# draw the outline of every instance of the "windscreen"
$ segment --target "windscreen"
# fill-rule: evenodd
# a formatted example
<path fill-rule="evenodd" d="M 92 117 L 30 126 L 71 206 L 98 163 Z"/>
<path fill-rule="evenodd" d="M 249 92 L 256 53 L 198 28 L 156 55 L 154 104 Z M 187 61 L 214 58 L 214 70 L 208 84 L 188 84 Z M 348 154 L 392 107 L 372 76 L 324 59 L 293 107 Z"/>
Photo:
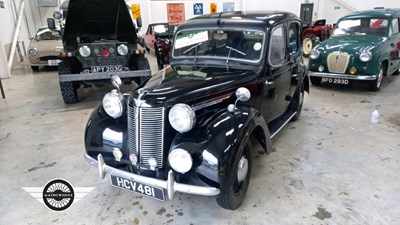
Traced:
<path fill-rule="evenodd" d="M 337 25 L 333 33 L 334 36 L 347 35 L 368 35 L 387 36 L 389 30 L 388 21 L 387 19 L 377 18 L 358 18 L 360 19 L 355 19 L 341 20 Z"/>
<path fill-rule="evenodd" d="M 258 62 L 261 58 L 265 41 L 265 34 L 263 31 L 251 30 L 219 30 L 189 30 L 181 31 L 175 36 L 173 55 L 175 57 L 193 57 L 197 58 L 206 57 L 222 58 L 228 60 L 237 60 Z"/>

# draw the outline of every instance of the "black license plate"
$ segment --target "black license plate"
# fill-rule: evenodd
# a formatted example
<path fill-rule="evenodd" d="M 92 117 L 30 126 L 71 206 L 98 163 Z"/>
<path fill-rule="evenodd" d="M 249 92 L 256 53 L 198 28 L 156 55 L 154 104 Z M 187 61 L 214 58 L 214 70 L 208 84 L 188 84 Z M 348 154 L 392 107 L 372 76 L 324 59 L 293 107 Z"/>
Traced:
<path fill-rule="evenodd" d="M 92 65 L 91 70 L 93 73 L 98 72 L 115 72 L 122 71 L 122 65 L 116 65 L 114 66 L 93 66 Z"/>
<path fill-rule="evenodd" d="M 152 198 L 162 201 L 166 201 L 165 200 L 164 190 L 160 188 L 147 185 L 144 184 L 119 177 L 110 175 L 111 183 L 114 186 L 127 190 L 146 196 Z"/>
<path fill-rule="evenodd" d="M 327 78 L 323 77 L 321 81 L 325 83 L 340 84 L 345 85 L 349 85 L 349 83 L 350 83 L 348 79 L 336 78 Z"/>

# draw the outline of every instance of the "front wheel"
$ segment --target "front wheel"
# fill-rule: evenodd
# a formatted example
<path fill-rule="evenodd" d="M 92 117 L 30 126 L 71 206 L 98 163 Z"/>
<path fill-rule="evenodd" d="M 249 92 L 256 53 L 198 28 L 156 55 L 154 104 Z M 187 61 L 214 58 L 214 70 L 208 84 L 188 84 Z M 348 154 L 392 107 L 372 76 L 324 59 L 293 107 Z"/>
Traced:
<path fill-rule="evenodd" d="M 321 79 L 322 81 L 321 77 L 318 77 L 310 76 L 310 80 L 312 84 L 316 86 L 320 86 L 321 84 Z"/>
<path fill-rule="evenodd" d="M 385 76 L 386 67 L 383 65 L 381 65 L 377 78 L 375 80 L 371 81 L 370 86 L 370 90 L 373 91 L 378 91 L 380 88 L 382 81 L 384 74 Z"/>
<path fill-rule="evenodd" d="M 39 70 L 39 66 L 31 66 L 31 69 L 34 71 L 38 71 Z"/>
<path fill-rule="evenodd" d="M 236 209 L 241 206 L 247 192 L 248 186 L 249 186 L 252 169 L 253 159 L 253 154 L 250 148 L 250 142 L 251 141 L 247 140 L 245 146 L 241 149 L 239 153 L 239 157 L 234 168 L 234 179 L 225 193 L 221 193 L 216 199 L 218 205 L 225 209 L 232 210 Z"/>
<path fill-rule="evenodd" d="M 145 57 L 139 57 L 137 60 L 137 69 L 140 70 L 150 70 L 150 65 L 148 59 Z M 135 77 L 134 80 L 137 84 L 139 86 L 150 78 L 150 76 L 142 76 L 140 77 Z"/>
<path fill-rule="evenodd" d="M 77 88 L 74 82 L 60 82 L 60 89 L 63 100 L 65 104 L 72 104 L 76 103 L 78 99 Z M 67 61 L 64 61 L 60 63 L 58 67 L 58 71 L 59 75 L 72 74 L 73 69 L 71 63 Z"/>

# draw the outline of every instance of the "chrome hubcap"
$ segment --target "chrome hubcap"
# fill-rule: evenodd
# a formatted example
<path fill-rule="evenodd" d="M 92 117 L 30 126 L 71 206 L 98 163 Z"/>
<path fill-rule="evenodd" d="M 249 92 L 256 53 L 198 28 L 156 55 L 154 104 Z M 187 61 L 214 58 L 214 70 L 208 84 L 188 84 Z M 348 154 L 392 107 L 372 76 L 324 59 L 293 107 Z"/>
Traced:
<path fill-rule="evenodd" d="M 311 52 L 312 48 L 312 40 L 309 38 L 305 38 L 303 42 L 304 49 L 303 47 L 303 49 L 305 54 L 309 54 Z"/>
<path fill-rule="evenodd" d="M 247 175 L 248 171 L 248 161 L 246 157 L 244 156 L 242 156 L 240 160 L 238 165 L 237 178 L 239 182 L 240 182 L 244 181 Z"/>

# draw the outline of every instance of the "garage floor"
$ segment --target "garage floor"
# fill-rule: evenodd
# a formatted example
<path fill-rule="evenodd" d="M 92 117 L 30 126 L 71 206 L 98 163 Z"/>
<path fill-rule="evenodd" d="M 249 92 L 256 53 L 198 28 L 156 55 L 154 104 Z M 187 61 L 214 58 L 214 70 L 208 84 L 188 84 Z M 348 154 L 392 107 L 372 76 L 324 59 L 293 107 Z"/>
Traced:
<path fill-rule="evenodd" d="M 86 164 L 83 159 L 83 135 L 86 122 L 93 108 L 101 101 L 103 94 L 112 88 L 111 86 L 80 90 L 80 103 L 65 106 L 61 98 L 56 70 L 46 69 L 33 74 L 26 65 L 12 73 L 12 78 L 3 80 L 7 98 L 0 101 L 0 224 L 137 224 L 208 224 L 371 224 L 399 224 L 400 180 L 400 77 L 393 76 L 385 79 L 381 90 L 377 93 L 369 92 L 366 86 L 360 85 L 349 87 L 332 86 L 312 87 L 311 94 L 306 96 L 301 119 L 288 125 L 280 134 L 273 139 L 274 151 L 270 155 L 257 154 L 249 190 L 243 206 L 235 211 L 227 211 L 218 207 L 214 198 L 177 194 L 173 200 L 163 203 L 110 187 L 108 179 L 99 180 L 97 169 Z M 21 187 L 42 187 L 50 180 L 56 178 L 66 179 L 75 187 L 95 187 L 92 191 L 64 212 L 53 212 L 25 191 Z M 371 112 L 377 105 L 380 115 L 379 124 L 370 123 Z M 156 71 L 154 57 L 151 53 L 152 71 Z"/>

